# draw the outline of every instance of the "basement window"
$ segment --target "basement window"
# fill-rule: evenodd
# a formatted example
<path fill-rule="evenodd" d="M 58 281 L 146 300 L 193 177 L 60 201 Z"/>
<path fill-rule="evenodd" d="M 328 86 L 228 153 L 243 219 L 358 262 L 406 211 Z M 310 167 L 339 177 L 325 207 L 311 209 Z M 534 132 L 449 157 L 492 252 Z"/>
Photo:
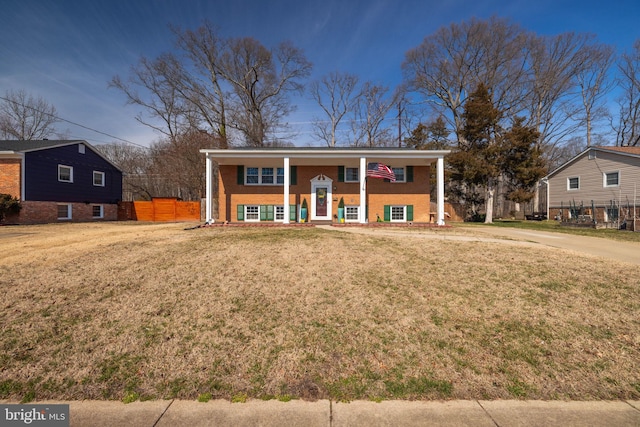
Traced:
<path fill-rule="evenodd" d="M 92 217 L 96 219 L 99 219 L 104 218 L 104 209 L 103 205 L 93 205 L 92 208 Z"/>
<path fill-rule="evenodd" d="M 70 204 L 58 204 L 57 207 L 57 219 L 60 220 L 68 220 L 72 219 L 72 205 Z"/>

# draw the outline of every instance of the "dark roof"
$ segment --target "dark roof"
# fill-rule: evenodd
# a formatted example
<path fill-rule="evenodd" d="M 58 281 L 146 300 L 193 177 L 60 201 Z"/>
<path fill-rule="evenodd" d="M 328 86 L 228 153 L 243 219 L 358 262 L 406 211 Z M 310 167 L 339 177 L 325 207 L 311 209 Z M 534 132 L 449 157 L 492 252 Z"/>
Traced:
<path fill-rule="evenodd" d="M 33 151 L 74 144 L 83 143 L 87 145 L 89 144 L 83 140 L 0 140 L 0 150 L 13 151 L 20 152 Z"/>

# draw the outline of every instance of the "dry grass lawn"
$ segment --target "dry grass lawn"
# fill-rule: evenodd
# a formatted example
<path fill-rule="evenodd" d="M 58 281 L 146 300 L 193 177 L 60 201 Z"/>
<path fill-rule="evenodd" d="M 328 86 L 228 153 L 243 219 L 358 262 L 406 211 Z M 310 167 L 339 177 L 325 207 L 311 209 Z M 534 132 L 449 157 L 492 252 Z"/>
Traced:
<path fill-rule="evenodd" d="M 311 228 L 209 228 L 186 230 L 184 224 L 102 223 L 0 228 L 0 399 L 117 399 L 126 401 L 167 398 L 201 399 L 218 398 L 242 401 L 248 397 L 352 400 L 357 399 L 640 399 L 640 267 L 563 252 L 504 244 L 358 235 Z"/>

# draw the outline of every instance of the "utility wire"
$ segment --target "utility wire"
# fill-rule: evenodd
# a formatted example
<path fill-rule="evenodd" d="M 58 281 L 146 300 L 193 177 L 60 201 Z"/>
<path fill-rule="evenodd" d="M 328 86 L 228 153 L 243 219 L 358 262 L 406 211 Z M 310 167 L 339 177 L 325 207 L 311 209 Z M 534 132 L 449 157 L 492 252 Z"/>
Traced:
<path fill-rule="evenodd" d="M 146 149 L 149 149 L 149 147 L 109 134 L 75 122 L 69 120 L 53 114 L 43 111 L 39 110 L 35 108 L 10 99 L 0 95 L 0 99 L 32 110 L 41 114 L 44 114 L 53 118 L 59 121 L 65 122 L 96 133 L 118 140 L 126 143 Z"/>

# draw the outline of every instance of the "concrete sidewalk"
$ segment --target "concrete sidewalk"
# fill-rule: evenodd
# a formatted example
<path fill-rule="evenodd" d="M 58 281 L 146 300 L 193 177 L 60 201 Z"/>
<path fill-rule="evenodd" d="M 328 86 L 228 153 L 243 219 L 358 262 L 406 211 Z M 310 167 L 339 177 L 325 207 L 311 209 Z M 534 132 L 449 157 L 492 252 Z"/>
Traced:
<path fill-rule="evenodd" d="M 296 400 L 288 402 L 251 400 L 245 403 L 233 403 L 217 399 L 203 404 L 195 401 L 164 400 L 125 404 L 111 401 L 31 402 L 37 404 L 69 403 L 70 407 L 70 425 L 103 427 L 122 426 L 150 427 L 155 426 L 303 426 L 307 427 L 368 426 L 546 426 L 599 426 L 640 427 L 640 401 L 590 401 L 586 402 L 566 401 L 399 401 L 337 403 L 326 400 L 311 402 Z"/>

